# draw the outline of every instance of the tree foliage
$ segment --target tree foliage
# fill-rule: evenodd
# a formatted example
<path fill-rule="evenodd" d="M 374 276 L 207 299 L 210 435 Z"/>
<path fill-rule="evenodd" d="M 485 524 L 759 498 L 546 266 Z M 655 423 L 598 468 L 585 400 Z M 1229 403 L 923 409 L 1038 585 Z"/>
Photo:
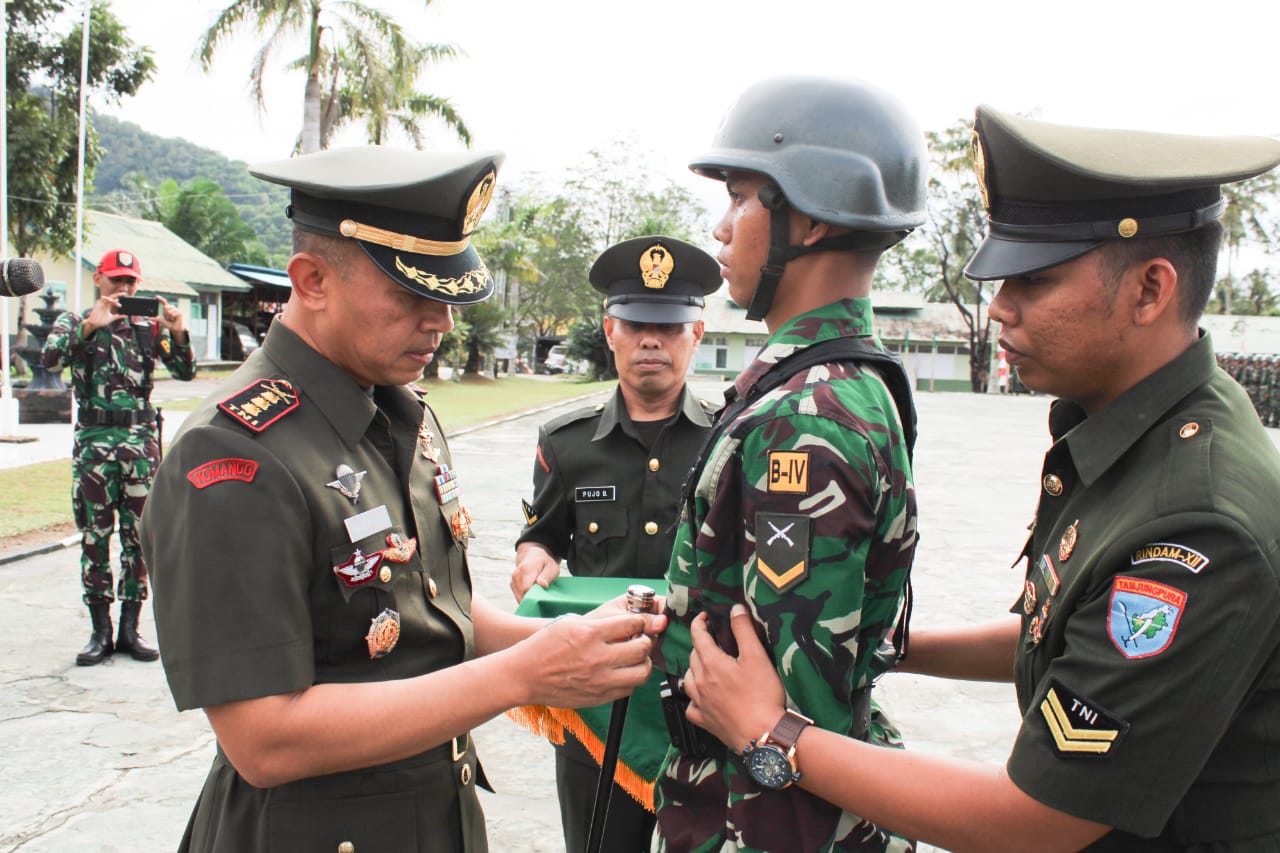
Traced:
<path fill-rule="evenodd" d="M 306 44 L 304 53 L 286 65 L 304 71 L 303 121 L 297 149 L 306 154 L 326 148 L 336 130 L 347 123 L 364 119 L 370 140 L 381 142 L 390 127 L 405 129 L 416 146 L 423 142 L 419 121 L 428 117 L 440 118 L 462 141 L 469 143 L 470 134 L 458 113 L 447 100 L 415 90 L 418 78 L 433 63 L 458 55 L 452 45 L 418 44 L 409 39 L 395 18 L 359 0 L 234 0 L 218 16 L 202 38 L 195 54 L 207 72 L 219 47 L 245 26 L 266 37 L 250 68 L 250 86 L 260 108 L 265 106 L 265 74 L 274 52 L 300 39 Z"/>
<path fill-rule="evenodd" d="M 135 183 L 138 196 L 147 200 L 141 212 L 144 218 L 162 223 L 168 229 L 206 255 L 224 265 L 234 262 L 263 265 L 268 263 L 267 252 L 250 227 L 242 220 L 236 207 L 223 193 L 221 186 L 210 180 L 200 177 L 181 186 L 171 177 L 155 188 L 141 178 Z"/>
<path fill-rule="evenodd" d="M 76 16 L 69 30 L 58 32 L 58 26 L 71 20 L 69 0 L 17 0 L 7 3 L 6 80 L 7 89 L 9 238 L 16 254 L 28 256 L 43 250 L 57 256 L 70 255 L 76 244 L 75 203 L 79 180 L 79 123 L 82 17 Z M 114 102 L 134 93 L 154 73 L 155 65 L 149 49 L 133 46 L 104 0 L 96 0 L 91 7 L 87 82 L 90 96 Z M 91 127 L 86 135 L 85 179 L 88 186 L 101 153 Z"/>

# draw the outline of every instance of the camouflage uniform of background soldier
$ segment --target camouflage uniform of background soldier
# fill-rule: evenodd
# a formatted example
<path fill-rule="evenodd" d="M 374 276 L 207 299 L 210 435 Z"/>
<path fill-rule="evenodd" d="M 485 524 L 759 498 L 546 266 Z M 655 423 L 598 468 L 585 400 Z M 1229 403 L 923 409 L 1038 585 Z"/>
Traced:
<path fill-rule="evenodd" d="M 686 502 L 667 574 L 669 629 L 660 639 L 654 663 L 673 683 L 688 670 L 691 622 L 705 612 L 721 648 L 733 649 L 728 613 L 735 603 L 745 603 L 785 685 L 788 707 L 817 726 L 887 746 L 901 746 L 896 730 L 870 703 L 871 686 L 897 657 L 880 649 L 897 631 L 916 542 L 916 507 L 909 452 L 915 428 L 908 379 L 874 338 L 870 288 L 877 257 L 924 220 L 926 155 L 923 136 L 896 101 L 868 86 L 815 79 L 784 79 L 761 83 L 741 96 L 722 125 L 711 152 L 693 162 L 694 172 L 726 181 L 731 207 L 715 231 L 731 295 L 740 305 L 749 300 L 747 319 L 765 320 L 771 334 L 765 347 L 737 379 L 686 488 Z M 685 853 L 719 851 L 907 851 L 913 844 L 787 783 L 771 786 L 739 763 L 740 743 L 724 744 L 688 727 L 674 739 L 657 785 L 658 850 Z M 769 270 L 751 253 L 751 234 L 770 232 Z M 815 240 L 792 246 L 791 227 L 803 217 Z M 814 362 L 765 392 L 797 359 L 816 354 Z M 807 265 L 789 262 L 811 252 L 842 253 Z M 833 354 L 831 344 L 862 348 L 857 357 Z"/>
<path fill-rule="evenodd" d="M 196 367 L 189 337 L 179 311 L 162 300 L 159 317 L 125 317 L 115 313 L 118 296 L 133 296 L 141 279 L 139 261 L 130 251 L 114 250 L 104 255 L 93 276 L 100 298 L 84 317 L 71 311 L 58 316 L 41 356 L 45 367 L 56 372 L 70 366 L 71 382 L 78 408 L 72 459 L 72 505 L 75 522 L 82 535 L 82 586 L 94 629 L 89 642 L 76 658 L 79 665 L 95 665 L 118 650 L 144 662 L 157 659 L 158 651 L 137 634 L 138 615 L 148 595 L 147 575 L 136 530 L 160 455 L 157 412 L 149 405 L 157 356 L 174 378 L 185 381 L 195 377 Z M 119 633 L 113 646 L 109 607 L 113 599 L 109 539 L 119 517 L 120 571 L 116 594 L 122 602 Z M 85 338 L 86 323 L 93 328 Z"/>

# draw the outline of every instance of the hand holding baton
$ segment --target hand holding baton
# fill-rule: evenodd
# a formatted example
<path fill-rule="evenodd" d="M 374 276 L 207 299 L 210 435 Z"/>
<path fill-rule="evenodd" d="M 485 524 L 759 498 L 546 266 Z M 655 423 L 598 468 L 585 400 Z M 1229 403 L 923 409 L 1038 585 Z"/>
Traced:
<path fill-rule="evenodd" d="M 586 853 L 599 853 L 602 843 L 622 735 L 628 708 L 629 697 L 622 697 L 613 703 L 608 731 L 589 826 Z M 654 611 L 656 591 L 642 584 L 634 584 L 628 587 L 626 594 L 626 607 L 629 612 L 640 613 L 649 613 Z"/>

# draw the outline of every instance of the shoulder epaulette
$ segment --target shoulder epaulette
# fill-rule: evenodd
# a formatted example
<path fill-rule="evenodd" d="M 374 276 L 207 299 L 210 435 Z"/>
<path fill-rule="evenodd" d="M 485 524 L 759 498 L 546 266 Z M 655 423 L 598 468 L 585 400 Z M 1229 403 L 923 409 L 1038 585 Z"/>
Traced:
<path fill-rule="evenodd" d="M 585 407 L 557 417 L 547 422 L 544 427 L 547 433 L 552 433 L 571 424 L 591 418 L 599 417 L 604 408 L 604 403 L 593 406 Z"/>
<path fill-rule="evenodd" d="M 255 433 L 261 432 L 299 407 L 299 398 L 291 383 L 283 379 L 260 379 L 238 392 L 220 402 L 218 408 Z"/>

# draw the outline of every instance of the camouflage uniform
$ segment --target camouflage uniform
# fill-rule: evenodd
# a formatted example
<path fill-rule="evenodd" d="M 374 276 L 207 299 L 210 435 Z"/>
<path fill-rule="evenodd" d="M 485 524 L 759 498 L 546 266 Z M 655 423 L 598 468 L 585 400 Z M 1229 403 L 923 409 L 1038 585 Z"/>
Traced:
<path fill-rule="evenodd" d="M 147 575 L 138 543 L 137 526 L 160 454 L 154 415 L 149 403 L 155 358 L 158 354 L 174 378 L 186 381 L 195 377 L 196 367 L 189 339 L 181 345 L 157 321 L 133 322 L 124 317 L 95 332 L 87 342 L 80 335 L 83 318 L 72 311 L 59 316 L 46 342 L 42 357 L 44 366 L 54 372 L 70 366 L 72 387 L 80 408 L 72 456 L 72 505 L 76 524 L 82 535 L 82 581 L 85 604 L 108 603 L 113 600 L 109 542 L 118 511 L 122 567 L 116 593 L 122 601 L 144 601 L 148 596 Z"/>
<path fill-rule="evenodd" d="M 877 652 L 896 626 L 916 542 L 916 508 L 908 450 L 890 391 L 872 370 L 838 362 L 804 370 L 745 409 L 717 439 L 693 493 L 694 517 L 681 523 L 668 571 L 670 627 L 660 639 L 654 662 L 668 674 L 687 671 L 691 621 L 702 610 L 710 614 L 712 631 L 722 648 L 735 650 L 728 615 L 733 603 L 746 603 L 777 664 L 789 704 L 827 730 L 850 734 L 859 728 L 855 697 L 893 663 Z M 657 789 L 659 851 L 907 851 L 912 844 L 795 787 L 775 792 L 760 790 L 736 761 L 687 756 L 670 749 Z M 786 321 L 735 384 L 741 396 L 783 357 L 824 339 L 872 336 L 872 303 L 863 298 L 843 300 Z M 868 739 L 883 746 L 901 744 L 888 720 L 873 712 Z M 735 755 L 745 744 L 730 744 Z"/>

